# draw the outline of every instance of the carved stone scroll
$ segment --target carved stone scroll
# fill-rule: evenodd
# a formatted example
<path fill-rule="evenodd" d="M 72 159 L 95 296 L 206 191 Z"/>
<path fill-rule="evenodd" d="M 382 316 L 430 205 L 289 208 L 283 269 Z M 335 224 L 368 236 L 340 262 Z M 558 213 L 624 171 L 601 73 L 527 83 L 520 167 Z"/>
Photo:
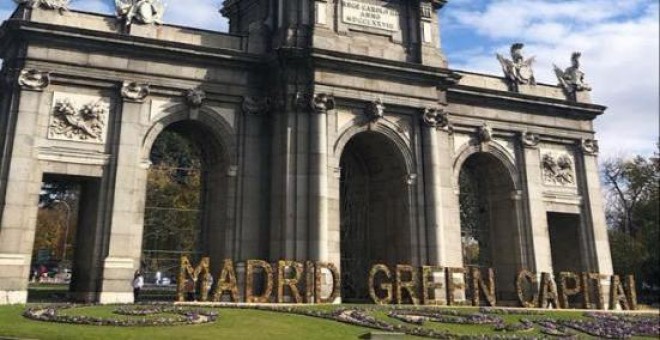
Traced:
<path fill-rule="evenodd" d="M 121 93 L 122 97 L 130 101 L 139 102 L 143 102 L 150 93 L 150 85 L 146 83 L 131 82 L 127 81 L 122 84 Z"/>
<path fill-rule="evenodd" d="M 21 70 L 18 79 L 18 83 L 22 88 L 37 91 L 42 91 L 50 85 L 50 72 L 45 72 L 39 71 L 35 69 Z"/>

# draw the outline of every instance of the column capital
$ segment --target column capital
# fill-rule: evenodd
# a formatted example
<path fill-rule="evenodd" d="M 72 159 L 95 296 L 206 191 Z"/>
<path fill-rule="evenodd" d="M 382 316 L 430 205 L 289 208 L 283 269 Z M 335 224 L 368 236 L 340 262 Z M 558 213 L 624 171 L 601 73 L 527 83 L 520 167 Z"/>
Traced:
<path fill-rule="evenodd" d="M 316 113 L 323 114 L 327 113 L 327 111 L 335 109 L 335 100 L 333 94 L 319 93 L 313 95 L 310 102 L 310 106 L 312 110 Z"/>
<path fill-rule="evenodd" d="M 449 119 L 448 113 L 444 109 L 436 108 L 425 108 L 422 117 L 422 121 L 426 127 L 440 129 L 444 129 L 451 130 L 451 125 Z"/>
<path fill-rule="evenodd" d="M 151 91 L 149 83 L 140 83 L 136 81 L 124 81 L 122 85 L 120 90 L 122 98 L 127 101 L 131 102 L 142 103 L 149 95 Z"/>
<path fill-rule="evenodd" d="M 525 131 L 521 133 L 520 138 L 522 143 L 524 147 L 529 148 L 538 148 L 540 141 L 540 137 L 538 134 L 526 131 Z"/>
<path fill-rule="evenodd" d="M 593 139 L 583 139 L 579 142 L 580 150 L 586 155 L 590 155 L 594 156 L 598 155 L 599 151 L 599 144 L 597 140 Z"/>
<path fill-rule="evenodd" d="M 50 72 L 46 72 L 33 69 L 25 69 L 20 71 L 17 82 L 20 87 L 25 90 L 39 91 L 40 92 L 46 89 L 50 84 L 51 80 L 50 76 Z"/>

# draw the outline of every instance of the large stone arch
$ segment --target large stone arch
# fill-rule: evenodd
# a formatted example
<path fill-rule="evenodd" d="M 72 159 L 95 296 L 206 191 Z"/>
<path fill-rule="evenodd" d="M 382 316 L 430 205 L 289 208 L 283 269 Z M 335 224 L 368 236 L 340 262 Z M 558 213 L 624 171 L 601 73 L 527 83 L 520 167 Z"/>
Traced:
<path fill-rule="evenodd" d="M 525 237 L 529 234 L 523 222 L 522 215 L 520 174 L 514 162 L 506 150 L 494 143 L 478 145 L 469 145 L 462 147 L 454 161 L 454 185 L 457 203 L 461 210 L 461 234 L 463 261 L 464 265 L 487 267 L 495 269 L 498 300 L 513 300 L 515 296 L 514 277 L 519 270 L 526 267 L 525 248 L 528 244 Z M 463 211 L 466 198 L 461 194 L 469 188 L 477 191 L 472 193 L 478 200 L 471 200 L 477 208 Z M 461 183 L 460 179 L 463 171 L 467 173 L 463 180 L 467 179 L 471 183 Z M 471 246 L 477 244 L 477 253 L 470 253 Z"/>
<path fill-rule="evenodd" d="M 202 195 L 203 212 L 201 219 L 203 251 L 209 256 L 214 270 L 221 265 L 224 258 L 235 258 L 235 225 L 236 207 L 234 203 L 237 192 L 237 175 L 238 153 L 234 130 L 231 126 L 220 114 L 209 108 L 190 109 L 187 105 L 174 105 L 153 117 L 151 126 L 147 131 L 142 141 L 141 158 L 145 164 L 149 164 L 149 156 L 154 143 L 160 134 L 167 129 L 175 126 L 187 130 L 189 135 L 199 143 L 203 144 L 201 148 L 204 155 L 205 166 Z"/>
<path fill-rule="evenodd" d="M 413 216 L 415 212 L 414 177 L 416 166 L 409 143 L 390 122 L 382 120 L 366 125 L 354 125 L 344 130 L 334 145 L 334 152 L 338 175 L 333 178 L 334 195 L 331 200 L 337 215 L 331 218 L 330 235 L 331 244 L 330 248 L 331 260 L 341 266 L 343 281 L 343 298 L 349 301 L 361 300 L 367 297 L 366 283 L 370 266 L 377 263 L 392 265 L 400 263 L 412 263 L 414 259 L 415 245 L 418 241 Z"/>

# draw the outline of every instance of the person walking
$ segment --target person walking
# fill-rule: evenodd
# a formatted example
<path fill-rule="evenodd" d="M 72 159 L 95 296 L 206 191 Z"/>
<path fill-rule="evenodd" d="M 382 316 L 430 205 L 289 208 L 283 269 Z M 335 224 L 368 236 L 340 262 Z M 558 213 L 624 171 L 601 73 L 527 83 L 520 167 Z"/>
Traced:
<path fill-rule="evenodd" d="M 140 271 L 138 269 L 135 273 L 134 278 L 132 283 L 134 296 L 134 302 L 137 302 L 139 295 L 141 290 L 144 285 L 144 279 Z"/>

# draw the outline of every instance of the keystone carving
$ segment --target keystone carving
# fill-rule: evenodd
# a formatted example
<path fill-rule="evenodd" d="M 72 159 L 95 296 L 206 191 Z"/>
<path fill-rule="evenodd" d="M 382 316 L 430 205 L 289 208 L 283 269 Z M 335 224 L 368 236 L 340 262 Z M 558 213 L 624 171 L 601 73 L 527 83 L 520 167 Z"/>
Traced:
<path fill-rule="evenodd" d="M 510 52 L 511 58 L 510 60 L 499 54 L 496 55 L 502 67 L 510 91 L 516 92 L 520 92 L 519 85 L 536 85 L 536 82 L 532 66 L 535 61 L 535 56 L 525 60 L 522 51 L 524 44 L 520 43 L 516 43 L 511 46 Z"/>
<path fill-rule="evenodd" d="M 599 145 L 597 140 L 589 139 L 583 139 L 581 142 L 581 149 L 584 153 L 594 155 L 598 154 L 599 150 Z"/>
<path fill-rule="evenodd" d="M 126 25 L 130 25 L 134 22 L 141 24 L 162 24 L 162 21 L 165 10 L 165 6 L 161 0 L 115 0 L 115 4 L 117 17 L 125 21 Z"/>
<path fill-rule="evenodd" d="M 144 101 L 150 93 L 150 85 L 145 83 L 131 82 L 125 81 L 122 86 L 121 91 L 122 97 L 131 101 L 140 102 Z"/>
<path fill-rule="evenodd" d="M 487 143 L 493 140 L 493 133 L 492 129 L 488 124 L 484 123 L 479 129 L 478 134 L 478 138 L 481 143 Z"/>
<path fill-rule="evenodd" d="M 434 128 L 444 128 L 449 126 L 449 121 L 448 114 L 444 110 L 440 109 L 430 108 L 426 108 L 422 117 L 423 122 L 428 126 Z"/>
<path fill-rule="evenodd" d="M 581 52 L 574 52 L 571 57 L 571 66 L 562 71 L 558 66 L 554 65 L 554 69 L 560 85 L 565 91 L 571 100 L 577 100 L 577 93 L 584 91 L 591 91 L 591 87 L 584 81 L 585 75 L 580 69 L 580 62 Z"/>
<path fill-rule="evenodd" d="M 51 123 L 49 127 L 49 137 L 56 139 L 64 139 L 78 141 L 86 141 L 103 142 L 104 131 L 109 110 L 108 104 L 101 100 L 83 105 L 78 109 L 70 99 L 66 98 L 65 99 L 57 100 L 53 108 Z"/>
<path fill-rule="evenodd" d="M 46 72 L 42 72 L 34 69 L 27 70 L 22 70 L 19 75 L 18 80 L 18 84 L 22 87 L 28 89 L 37 91 L 41 91 L 50 85 L 50 73 Z"/>
<path fill-rule="evenodd" d="M 318 93 L 320 94 L 315 94 L 311 100 L 310 104 L 312 109 L 317 113 L 324 113 L 335 108 L 335 101 L 334 96 L 329 94 L 323 93 Z"/>
<path fill-rule="evenodd" d="M 538 146 L 540 142 L 540 138 L 538 134 L 533 133 L 529 132 L 525 132 L 521 135 L 521 139 L 524 146 L 528 147 L 533 148 Z"/>
<path fill-rule="evenodd" d="M 381 118 L 384 116 L 385 106 L 383 103 L 381 98 L 377 98 L 375 101 L 368 103 L 366 108 L 365 109 L 365 113 L 369 120 L 376 120 Z"/>
<path fill-rule="evenodd" d="M 69 6 L 70 0 L 15 0 L 13 1 L 19 5 L 24 5 L 30 8 L 37 8 L 37 7 L 50 10 L 59 10 L 60 12 L 67 11 Z"/>
<path fill-rule="evenodd" d="M 244 98 L 242 108 L 244 113 L 255 115 L 260 115 L 265 114 L 269 112 L 271 108 L 271 102 L 270 98 L 266 97 L 254 97 L 246 96 Z"/>
<path fill-rule="evenodd" d="M 574 174 L 574 168 L 573 161 L 568 154 L 561 154 L 556 157 L 549 152 L 542 155 L 542 162 L 544 182 L 547 184 L 564 186 L 567 185 L 571 185 L 575 183 Z"/>
<path fill-rule="evenodd" d="M 201 107 L 203 103 L 206 98 L 206 95 L 204 91 L 200 89 L 190 89 L 186 91 L 185 95 L 186 101 L 189 106 L 193 108 L 197 108 Z"/>

